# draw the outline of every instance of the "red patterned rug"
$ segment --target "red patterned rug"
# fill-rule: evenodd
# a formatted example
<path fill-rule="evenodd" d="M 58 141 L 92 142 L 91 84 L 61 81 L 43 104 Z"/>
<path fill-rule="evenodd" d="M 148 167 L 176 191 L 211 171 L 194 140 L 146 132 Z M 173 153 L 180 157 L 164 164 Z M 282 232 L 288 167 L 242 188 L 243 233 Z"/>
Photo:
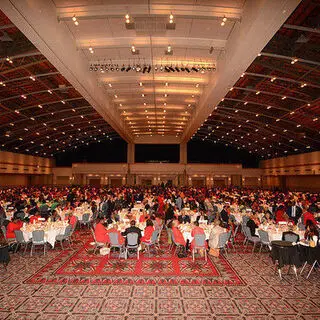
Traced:
<path fill-rule="evenodd" d="M 136 257 L 132 257 L 126 260 L 118 258 L 118 253 L 112 253 L 111 258 L 97 254 L 93 254 L 91 243 L 92 239 L 85 237 L 85 244 L 78 243 L 73 246 L 73 250 L 67 249 L 60 251 L 40 269 L 38 270 L 29 278 L 24 282 L 35 284 L 43 283 L 66 284 L 113 284 L 170 285 L 228 285 L 232 286 L 245 284 L 244 282 L 229 263 L 222 255 L 220 258 L 212 258 L 208 256 L 207 263 L 203 257 L 197 256 L 194 262 L 190 256 L 186 258 L 179 258 L 174 254 L 173 250 L 170 251 L 167 244 L 163 244 L 160 251 L 152 253 L 151 256 L 142 253 L 138 261 Z"/>

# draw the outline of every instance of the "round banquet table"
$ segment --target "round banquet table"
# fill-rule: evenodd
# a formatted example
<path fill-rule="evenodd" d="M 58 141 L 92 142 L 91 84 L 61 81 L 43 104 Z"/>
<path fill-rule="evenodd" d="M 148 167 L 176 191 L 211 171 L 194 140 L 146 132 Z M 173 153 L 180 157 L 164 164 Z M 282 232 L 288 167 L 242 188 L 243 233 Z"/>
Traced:
<path fill-rule="evenodd" d="M 277 241 L 281 241 L 283 232 L 288 231 L 288 229 L 286 228 L 278 228 L 278 229 L 273 227 L 263 228 L 263 226 L 261 226 L 260 229 L 268 232 L 270 242 Z M 298 234 L 300 238 L 301 239 L 299 240 L 304 239 L 304 231 L 294 231 L 294 233 Z M 257 236 L 259 236 L 258 229 L 258 227 L 255 232 Z"/>
<path fill-rule="evenodd" d="M 272 241 L 271 244 L 272 246 L 271 255 L 273 262 L 278 261 L 278 267 L 281 268 L 286 265 L 293 265 L 297 267 L 301 266 L 302 264 L 300 257 L 299 248 L 297 245 L 293 245 L 291 242 L 287 241 Z"/>
<path fill-rule="evenodd" d="M 320 246 L 312 247 L 304 245 L 300 245 L 299 247 L 300 253 L 300 258 L 302 262 L 306 262 L 311 265 L 316 261 L 318 261 L 320 264 Z"/>
<path fill-rule="evenodd" d="M 20 230 L 23 232 L 23 236 L 25 241 L 28 241 L 32 239 L 32 231 L 39 230 L 43 230 L 45 231 L 44 240 L 46 241 L 54 248 L 57 234 L 58 235 L 64 235 L 65 231 L 66 228 L 68 224 L 63 222 L 55 222 L 57 223 L 53 223 L 49 226 L 47 223 L 44 225 L 39 224 L 31 225 L 30 224 L 25 227 L 24 227 Z"/>

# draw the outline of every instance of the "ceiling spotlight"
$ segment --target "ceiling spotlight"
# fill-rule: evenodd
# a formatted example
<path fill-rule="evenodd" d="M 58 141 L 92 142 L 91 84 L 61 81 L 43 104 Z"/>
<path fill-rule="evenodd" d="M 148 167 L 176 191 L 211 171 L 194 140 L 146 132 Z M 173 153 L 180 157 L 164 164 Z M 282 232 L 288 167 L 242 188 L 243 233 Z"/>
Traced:
<path fill-rule="evenodd" d="M 169 44 L 165 52 L 166 55 L 172 55 L 173 53 L 173 52 L 172 48 Z"/>
<path fill-rule="evenodd" d="M 292 64 L 296 64 L 294 63 L 298 62 L 298 59 L 296 58 L 292 60 L 291 63 Z"/>
<path fill-rule="evenodd" d="M 143 83 L 141 82 L 138 84 L 141 86 L 143 86 Z"/>
<path fill-rule="evenodd" d="M 78 20 L 77 19 L 75 15 L 73 15 L 72 19 L 74 22 Z"/>
<path fill-rule="evenodd" d="M 134 55 L 138 55 L 139 54 L 139 50 L 136 49 L 134 45 L 132 45 L 131 48 L 131 53 Z"/>
<path fill-rule="evenodd" d="M 29 78 L 33 81 L 35 81 L 36 80 L 34 76 L 30 76 Z"/>
<path fill-rule="evenodd" d="M 304 82 L 303 85 L 302 83 L 300 87 L 303 88 L 307 86 L 306 82 L 305 84 Z"/>

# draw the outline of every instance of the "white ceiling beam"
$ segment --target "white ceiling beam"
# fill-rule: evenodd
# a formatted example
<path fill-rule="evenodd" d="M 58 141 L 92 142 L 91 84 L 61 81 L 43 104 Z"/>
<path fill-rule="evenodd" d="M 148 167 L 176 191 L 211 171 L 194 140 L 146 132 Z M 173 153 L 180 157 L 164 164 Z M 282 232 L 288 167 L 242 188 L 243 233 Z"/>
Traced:
<path fill-rule="evenodd" d="M 125 23 L 125 16 L 127 13 L 132 17 L 157 16 L 167 16 L 169 21 L 169 15 L 172 14 L 176 17 L 190 18 L 195 19 L 214 19 L 226 17 L 233 20 L 241 20 L 242 8 L 215 6 L 186 5 L 172 4 L 152 4 L 140 5 L 135 3 L 130 6 L 129 1 L 126 6 L 122 5 L 102 5 L 80 6 L 70 6 L 57 8 L 57 15 L 60 20 L 71 20 L 75 14 L 78 20 L 97 19 L 104 19 L 110 17 L 123 17 Z"/>
<path fill-rule="evenodd" d="M 134 37 L 115 37 L 109 38 L 96 38 L 98 37 L 90 38 L 81 38 L 76 41 L 77 47 L 80 49 L 88 49 L 91 47 L 95 50 L 104 49 L 127 48 L 129 51 L 132 44 L 138 49 L 145 48 L 150 48 L 150 37 L 144 37 L 140 36 Z M 227 41 L 222 39 L 198 38 L 177 37 L 170 36 L 166 37 L 152 37 L 152 44 L 153 48 L 165 48 L 170 44 L 173 50 L 176 48 L 196 48 L 200 50 L 209 50 L 212 46 L 214 51 L 219 51 L 224 50 L 226 45 Z"/>
<path fill-rule="evenodd" d="M 56 8 L 53 2 L 48 0 L 35 0 L 31 2 L 26 0 L 4 0 L 0 2 L 0 8 L 8 17 L 25 35 L 37 48 L 57 69 L 73 86 L 97 111 L 119 134 L 126 141 L 131 142 L 132 138 L 130 134 L 124 126 L 120 119 L 118 112 L 113 108 L 106 95 L 103 89 L 97 86 L 97 78 L 92 74 L 88 73 L 87 62 L 82 55 L 77 49 L 71 33 L 66 24 L 57 22 L 57 17 Z"/>
<path fill-rule="evenodd" d="M 195 114 L 193 120 L 183 134 L 182 141 L 187 142 L 191 137 L 214 110 L 214 109 L 225 96 L 229 90 L 246 70 L 261 51 L 283 24 L 300 2 L 300 0 L 255 0 L 253 1 L 246 1 L 243 12 L 241 23 L 238 24 L 228 40 L 225 53 L 217 64 L 217 70 L 215 76 L 211 80 L 203 94 Z"/>

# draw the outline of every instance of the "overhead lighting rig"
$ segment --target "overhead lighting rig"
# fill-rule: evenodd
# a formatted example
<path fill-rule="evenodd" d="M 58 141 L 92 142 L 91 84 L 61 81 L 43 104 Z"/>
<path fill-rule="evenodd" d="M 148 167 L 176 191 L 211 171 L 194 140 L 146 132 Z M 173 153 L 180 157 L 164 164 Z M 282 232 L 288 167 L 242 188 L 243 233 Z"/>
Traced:
<path fill-rule="evenodd" d="M 160 65 L 162 66 L 157 65 L 145 64 L 137 63 L 119 66 L 119 64 L 107 63 L 92 63 L 89 67 L 89 72 L 127 72 L 132 71 L 145 73 L 149 73 L 153 70 L 158 73 L 165 72 L 169 73 L 172 72 L 200 73 L 212 72 L 216 70 L 216 67 L 213 65 L 182 65 L 178 64 Z"/>

